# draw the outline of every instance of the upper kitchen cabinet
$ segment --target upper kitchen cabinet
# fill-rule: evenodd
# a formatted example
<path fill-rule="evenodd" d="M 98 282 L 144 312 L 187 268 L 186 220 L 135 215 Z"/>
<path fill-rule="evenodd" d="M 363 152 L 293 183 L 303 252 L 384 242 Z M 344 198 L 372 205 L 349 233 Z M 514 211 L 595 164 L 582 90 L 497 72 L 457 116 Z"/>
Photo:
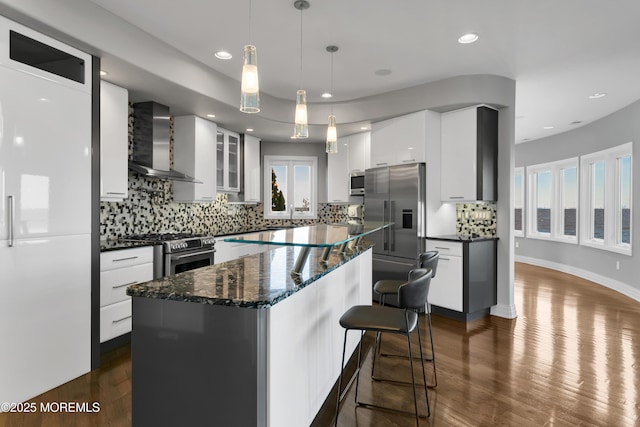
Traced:
<path fill-rule="evenodd" d="M 348 159 L 349 166 L 348 167 L 349 172 L 363 172 L 370 167 L 370 156 L 371 136 L 371 132 L 364 132 L 349 136 L 347 141 Z M 342 149 L 343 145 L 339 143 L 339 150 Z"/>
<path fill-rule="evenodd" d="M 245 134 L 244 139 L 244 202 L 251 203 L 257 203 L 261 201 L 260 180 L 261 176 L 260 159 L 260 139 L 253 136 Z"/>
<path fill-rule="evenodd" d="M 122 88 L 101 80 L 100 86 L 100 196 L 102 201 L 120 201 L 128 197 L 128 121 L 129 115 L 128 108 L 128 91 Z"/>
<path fill-rule="evenodd" d="M 217 175 L 217 189 L 222 192 L 240 192 L 240 139 L 239 134 L 218 127 L 217 134 L 217 147 L 216 151 Z"/>
<path fill-rule="evenodd" d="M 441 155 L 441 196 L 443 201 L 447 202 L 470 201 L 497 201 L 497 181 L 498 111 L 483 105 L 442 114 Z"/>
<path fill-rule="evenodd" d="M 372 124 L 371 136 L 370 167 L 377 167 L 408 163 L 423 162 L 427 161 L 425 154 L 427 141 L 437 137 L 440 131 L 440 114 L 427 110 L 418 112 Z"/>
<path fill-rule="evenodd" d="M 338 139 L 337 143 L 339 152 L 332 154 L 327 154 L 327 203 L 349 203 L 349 153 L 345 152 L 349 143 L 350 137 L 343 137 Z"/>
<path fill-rule="evenodd" d="M 195 116 L 180 116 L 174 118 L 174 168 L 196 178 L 200 183 L 182 182 L 178 181 L 174 182 L 174 201 L 183 202 L 213 202 L 216 198 L 216 174 L 215 170 L 216 160 L 216 144 L 217 124 Z"/>

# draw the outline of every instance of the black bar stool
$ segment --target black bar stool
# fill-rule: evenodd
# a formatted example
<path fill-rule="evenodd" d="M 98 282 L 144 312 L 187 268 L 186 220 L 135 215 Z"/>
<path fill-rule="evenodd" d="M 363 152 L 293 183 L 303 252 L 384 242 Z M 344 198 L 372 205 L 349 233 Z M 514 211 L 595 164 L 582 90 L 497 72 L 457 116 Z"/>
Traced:
<path fill-rule="evenodd" d="M 396 295 L 400 286 L 406 283 L 401 280 L 379 280 L 374 285 L 373 290 L 381 295 L 381 304 L 385 306 L 385 295 Z M 429 251 L 423 253 L 418 256 L 417 262 L 418 268 L 432 269 L 432 279 L 436 276 L 437 267 L 439 258 L 439 251 Z M 433 388 L 437 387 L 437 378 L 435 362 L 435 354 L 431 322 L 430 311 L 427 303 L 424 308 L 428 323 L 431 351 L 431 356 L 424 359 L 433 363 L 434 383 L 428 386 Z M 374 375 L 375 364 L 377 355 L 383 356 L 400 357 L 407 357 L 404 355 L 399 355 L 384 353 L 381 352 L 381 344 L 382 336 L 377 332 L 374 347 L 374 356 L 372 364 L 372 378 L 375 380 L 382 380 Z"/>
<path fill-rule="evenodd" d="M 414 269 L 409 274 L 409 280 L 398 288 L 398 298 L 401 308 L 358 305 L 352 307 L 343 314 L 339 322 L 345 330 L 342 358 L 341 372 L 339 377 L 335 424 L 337 427 L 339 405 L 350 386 L 352 380 L 341 394 L 342 380 L 342 372 L 345 358 L 347 334 L 350 330 L 361 330 L 361 337 L 358 349 L 358 359 L 357 370 L 355 374 L 356 380 L 355 403 L 361 406 L 404 412 L 391 408 L 383 407 L 367 403 L 358 402 L 357 398 L 360 369 L 362 341 L 362 335 L 367 331 L 395 333 L 405 335 L 407 339 L 413 391 L 416 422 L 419 426 L 419 418 L 415 379 L 413 369 L 413 359 L 411 343 L 411 334 L 416 328 L 418 332 L 418 338 L 422 363 L 422 370 L 427 407 L 427 417 L 431 416 L 430 411 L 420 333 L 418 325 L 418 315 L 417 310 L 426 305 L 432 273 L 430 269 Z"/>

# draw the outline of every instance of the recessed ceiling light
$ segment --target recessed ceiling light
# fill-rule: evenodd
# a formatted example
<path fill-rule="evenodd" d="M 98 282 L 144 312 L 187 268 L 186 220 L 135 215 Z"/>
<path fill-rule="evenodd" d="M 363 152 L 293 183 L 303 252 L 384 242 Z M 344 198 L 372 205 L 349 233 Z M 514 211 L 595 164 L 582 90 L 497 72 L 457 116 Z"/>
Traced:
<path fill-rule="evenodd" d="M 588 98 L 592 99 L 596 99 L 601 98 L 607 95 L 605 94 L 607 93 L 595 93 L 588 96 L 590 97 Z"/>
<path fill-rule="evenodd" d="M 232 54 L 226 51 L 218 51 L 213 55 L 217 58 L 223 60 L 228 60 L 232 58 Z"/>
<path fill-rule="evenodd" d="M 334 95 L 330 94 L 332 93 L 326 92 L 321 95 L 322 98 L 330 98 Z"/>
<path fill-rule="evenodd" d="M 252 132 L 255 130 L 252 128 L 247 128 L 246 131 L 248 132 Z"/>
<path fill-rule="evenodd" d="M 108 75 L 108 72 L 103 70 L 100 70 L 100 76 L 104 76 Z"/>
<path fill-rule="evenodd" d="M 365 126 L 361 127 L 360 126 L 360 130 L 368 130 L 369 128 Z"/>
<path fill-rule="evenodd" d="M 375 75 L 380 76 L 386 76 L 391 74 L 392 72 L 391 70 L 387 69 L 379 69 L 374 72 Z"/>
<path fill-rule="evenodd" d="M 216 117 L 215 114 L 207 114 L 207 117 L 211 118 L 215 118 Z"/>
<path fill-rule="evenodd" d="M 468 33 L 463 35 L 458 38 L 458 42 L 461 44 L 468 44 L 473 43 L 478 40 L 478 35 L 474 33 Z"/>
<path fill-rule="evenodd" d="M 544 126 L 543 129 L 547 130 L 554 129 L 554 126 Z"/>

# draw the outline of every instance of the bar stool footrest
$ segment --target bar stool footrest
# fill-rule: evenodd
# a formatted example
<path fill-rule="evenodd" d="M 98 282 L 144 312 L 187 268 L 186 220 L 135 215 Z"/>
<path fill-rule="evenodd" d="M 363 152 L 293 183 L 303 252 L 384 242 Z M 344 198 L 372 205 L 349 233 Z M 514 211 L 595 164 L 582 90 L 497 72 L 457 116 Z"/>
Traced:
<path fill-rule="evenodd" d="M 405 411 L 398 409 L 377 405 L 364 402 L 356 402 L 356 406 L 367 408 L 380 410 L 409 415 L 413 417 L 416 416 L 414 412 Z M 427 415 L 418 414 L 418 417 L 424 419 L 428 419 L 430 416 L 430 409 Z"/>

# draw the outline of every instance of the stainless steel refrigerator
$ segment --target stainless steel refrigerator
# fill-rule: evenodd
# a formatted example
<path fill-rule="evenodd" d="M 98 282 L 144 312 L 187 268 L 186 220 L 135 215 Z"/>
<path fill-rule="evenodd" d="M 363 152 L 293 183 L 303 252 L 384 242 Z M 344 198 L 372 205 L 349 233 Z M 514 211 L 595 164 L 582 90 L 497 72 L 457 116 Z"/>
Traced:
<path fill-rule="evenodd" d="M 382 279 L 406 279 L 409 271 L 415 267 L 417 255 L 425 250 L 426 226 L 426 163 L 414 163 L 410 164 L 369 169 L 365 171 L 364 217 L 366 221 L 392 221 L 392 226 L 370 235 L 368 239 L 374 241 L 373 254 L 373 283 Z M 397 299 L 387 297 L 386 302 L 395 305 Z M 378 300 L 374 291 L 373 299 Z"/>

